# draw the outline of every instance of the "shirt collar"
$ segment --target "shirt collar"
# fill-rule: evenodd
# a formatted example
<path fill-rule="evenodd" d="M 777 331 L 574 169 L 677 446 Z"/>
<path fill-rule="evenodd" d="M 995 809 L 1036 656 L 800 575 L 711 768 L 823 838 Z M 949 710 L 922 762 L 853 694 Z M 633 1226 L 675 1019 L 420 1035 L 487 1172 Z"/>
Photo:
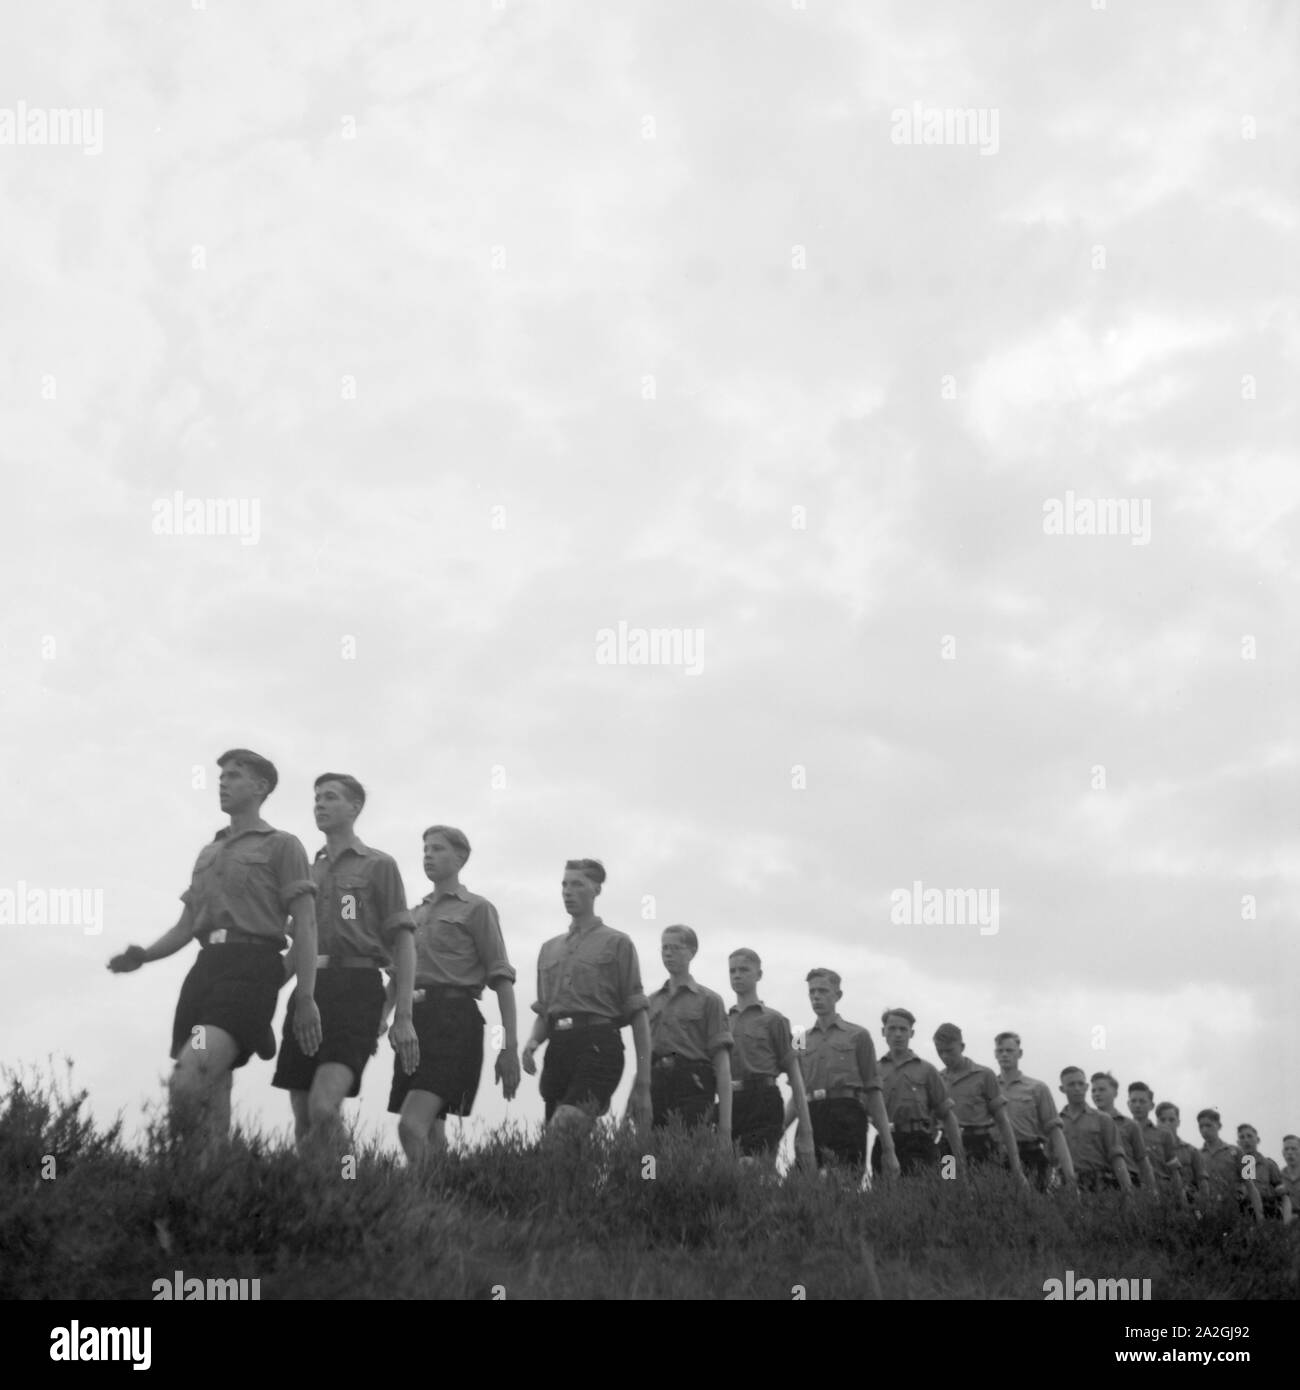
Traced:
<path fill-rule="evenodd" d="M 358 839 L 352 843 L 342 847 L 331 862 L 336 862 L 348 853 L 354 853 L 362 857 L 368 857 L 373 853 L 371 849 Z M 315 856 L 316 861 L 329 858 L 328 846 L 324 845 L 318 850 Z"/>
<path fill-rule="evenodd" d="M 700 988 L 689 973 L 679 989 L 689 989 L 691 992 L 699 994 Z M 673 987 L 673 982 L 670 976 L 658 993 L 665 994 L 670 996 L 674 992 Z"/>
<path fill-rule="evenodd" d="M 571 920 L 569 929 L 567 935 L 571 938 L 588 935 L 605 925 L 599 916 L 594 916 L 591 926 L 579 931 L 575 931 Z"/>
<path fill-rule="evenodd" d="M 275 828 L 260 819 L 257 824 L 240 831 L 238 835 L 231 837 L 230 833 L 231 827 L 227 826 L 218 830 L 214 838 L 217 840 L 236 839 L 249 834 L 272 834 Z"/>
<path fill-rule="evenodd" d="M 894 1065 L 901 1066 L 912 1060 L 919 1060 L 915 1052 L 909 1049 L 904 1057 L 899 1061 L 895 1061 L 891 1051 L 886 1050 L 881 1061 L 888 1061 Z"/>
<path fill-rule="evenodd" d="M 742 1010 L 738 1004 L 733 1004 L 729 1009 L 728 1014 L 739 1014 L 753 1009 L 764 1010 L 766 1007 L 762 1000 L 756 1000 L 755 1002 L 747 1006 Z"/>
<path fill-rule="evenodd" d="M 812 1029 L 826 1032 L 834 1027 L 845 1027 L 844 1022 L 836 1011 L 825 1020 L 817 1016 Z"/>
<path fill-rule="evenodd" d="M 468 891 L 462 884 L 455 889 L 451 890 L 438 889 L 436 886 L 421 902 L 432 905 L 441 898 L 453 897 L 468 903 Z"/>

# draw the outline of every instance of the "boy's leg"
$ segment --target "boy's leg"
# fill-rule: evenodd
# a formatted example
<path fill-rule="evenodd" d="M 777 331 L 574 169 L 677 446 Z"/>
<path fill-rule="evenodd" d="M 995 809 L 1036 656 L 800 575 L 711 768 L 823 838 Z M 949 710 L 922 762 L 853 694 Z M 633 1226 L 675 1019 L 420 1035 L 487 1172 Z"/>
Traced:
<path fill-rule="evenodd" d="M 431 1151 L 437 1152 L 445 1147 L 445 1135 L 439 1117 L 443 1103 L 442 1098 L 428 1091 L 414 1089 L 407 1092 L 399 1114 L 398 1135 L 409 1165 L 418 1166 Z"/>
<path fill-rule="evenodd" d="M 309 1091 L 305 1089 L 292 1089 L 289 1094 L 294 1123 L 294 1134 L 296 1147 L 301 1152 L 305 1146 L 311 1126 L 308 1107 Z"/>
<path fill-rule="evenodd" d="M 193 1126 L 201 1130 L 208 1139 L 225 1137 L 229 1131 L 231 1072 L 240 1052 L 239 1044 L 232 1035 L 217 1026 L 204 1025 L 201 1034 L 203 1045 L 185 1044 L 178 1054 L 170 1082 L 170 1099 L 174 1118 L 186 1127 Z"/>
<path fill-rule="evenodd" d="M 323 1062 L 316 1069 L 308 1099 L 308 1117 L 310 1124 L 310 1142 L 319 1149 L 335 1153 L 342 1151 L 346 1137 L 340 1114 L 341 1104 L 353 1088 L 356 1078 L 352 1068 L 338 1062 Z"/>

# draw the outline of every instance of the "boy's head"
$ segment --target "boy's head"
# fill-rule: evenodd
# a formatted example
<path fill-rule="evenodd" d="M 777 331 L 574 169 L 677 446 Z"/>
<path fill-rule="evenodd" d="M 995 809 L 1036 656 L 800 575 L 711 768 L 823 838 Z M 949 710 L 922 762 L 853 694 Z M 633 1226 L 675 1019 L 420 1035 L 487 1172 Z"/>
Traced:
<path fill-rule="evenodd" d="M 1198 1130 L 1206 1141 L 1210 1142 L 1218 1138 L 1221 1127 L 1220 1113 L 1210 1107 L 1198 1112 L 1197 1119 Z"/>
<path fill-rule="evenodd" d="M 995 1058 L 1001 1068 L 1008 1071 L 1016 1069 L 1023 1054 L 1020 1035 L 1010 1031 L 1005 1031 L 996 1035 L 994 1051 Z"/>
<path fill-rule="evenodd" d="M 902 1050 L 907 1048 L 915 1029 L 915 1017 L 909 1010 L 899 1007 L 889 1007 L 882 1012 L 882 1033 L 889 1048 Z"/>
<path fill-rule="evenodd" d="M 698 939 L 696 933 L 689 926 L 678 924 L 666 927 L 661 934 L 661 958 L 665 967 L 672 971 L 674 967 L 681 969 L 687 967 L 698 951 Z"/>
<path fill-rule="evenodd" d="M 1154 1097 L 1150 1087 L 1145 1082 L 1139 1081 L 1131 1082 L 1128 1088 L 1128 1107 L 1135 1120 L 1144 1125 L 1150 1114 L 1154 1104 Z"/>
<path fill-rule="evenodd" d="M 222 809 L 233 814 L 257 808 L 273 792 L 278 782 L 278 774 L 273 764 L 267 759 L 249 749 L 232 749 L 222 754 L 216 761 L 220 770 L 219 785 L 219 799 Z"/>
<path fill-rule="evenodd" d="M 562 897 L 566 911 L 572 916 L 581 916 L 591 911 L 596 897 L 600 894 L 606 874 L 603 864 L 596 859 L 571 859 L 566 862 L 562 885 Z"/>
<path fill-rule="evenodd" d="M 942 1023 L 933 1035 L 936 1052 L 946 1068 L 953 1068 L 960 1060 L 964 1052 L 964 1041 L 960 1028 L 952 1023 Z"/>
<path fill-rule="evenodd" d="M 1060 1074 L 1060 1090 L 1065 1096 L 1069 1104 L 1079 1106 L 1086 1105 L 1088 1089 L 1088 1079 L 1083 1069 L 1078 1067 L 1065 1067 Z"/>
<path fill-rule="evenodd" d="M 1157 1123 L 1172 1132 L 1176 1133 L 1180 1120 L 1180 1113 L 1177 1105 L 1168 1101 L 1160 1103 L 1156 1108 L 1156 1115 Z"/>
<path fill-rule="evenodd" d="M 729 955 L 729 973 L 731 986 L 734 992 L 740 995 L 756 988 L 758 980 L 762 978 L 761 960 L 757 952 L 749 948 L 738 948 Z"/>
<path fill-rule="evenodd" d="M 433 825 L 424 830 L 422 838 L 424 871 L 430 880 L 436 882 L 446 880 L 458 873 L 470 856 L 470 844 L 463 831 L 449 825 Z"/>
<path fill-rule="evenodd" d="M 326 832 L 349 828 L 355 821 L 365 804 L 366 794 L 358 780 L 347 774 L 323 773 L 314 781 L 314 816 L 318 828 Z"/>
<path fill-rule="evenodd" d="M 1283 1137 L 1282 1150 L 1285 1163 L 1292 1168 L 1300 1166 L 1300 1136 L 1290 1134 Z"/>
<path fill-rule="evenodd" d="M 1119 1086 L 1117 1080 L 1109 1073 L 1099 1072 L 1093 1074 L 1090 1080 L 1092 1100 L 1095 1107 L 1104 1110 L 1112 1108 L 1118 1093 Z"/>
<path fill-rule="evenodd" d="M 1244 1123 L 1237 1127 L 1238 1144 L 1245 1154 L 1256 1154 L 1259 1146 L 1259 1135 L 1257 1129 L 1252 1124 Z"/>
<path fill-rule="evenodd" d="M 815 1013 L 820 1017 L 834 1015 L 836 1003 L 842 998 L 841 979 L 838 973 L 826 968 L 813 968 L 806 977 L 810 1002 Z"/>

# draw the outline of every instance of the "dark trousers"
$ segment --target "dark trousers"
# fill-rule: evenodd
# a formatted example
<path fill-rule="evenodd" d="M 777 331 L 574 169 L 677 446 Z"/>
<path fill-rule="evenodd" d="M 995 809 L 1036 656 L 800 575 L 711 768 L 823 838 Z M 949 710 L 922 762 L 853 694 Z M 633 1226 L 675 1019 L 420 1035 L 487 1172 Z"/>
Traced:
<path fill-rule="evenodd" d="M 651 1070 L 651 1096 L 653 1111 L 653 1127 L 666 1127 L 673 1116 L 677 1116 L 685 1127 L 690 1128 L 709 1123 L 713 1119 L 716 1094 L 716 1077 L 711 1063 L 690 1061 L 677 1057 L 669 1063 L 656 1063 Z"/>
<path fill-rule="evenodd" d="M 920 1131 L 895 1133 L 893 1139 L 901 1176 L 911 1176 L 926 1172 L 939 1172 L 940 1156 L 937 1144 L 929 1133 Z M 872 1148 L 871 1162 L 873 1174 L 880 1175 L 883 1167 L 883 1155 L 880 1140 L 878 1136 Z"/>
<path fill-rule="evenodd" d="M 999 1162 L 1001 1151 L 994 1139 L 992 1130 L 963 1128 L 961 1134 L 964 1157 L 971 1168 L 987 1163 Z M 939 1137 L 939 1153 L 941 1158 L 951 1156 L 951 1149 L 945 1134 Z"/>
<path fill-rule="evenodd" d="M 1023 1171 L 1027 1179 L 1040 1191 L 1046 1191 L 1050 1177 L 1051 1166 L 1041 1140 L 1017 1142 L 1017 1149 Z"/>
<path fill-rule="evenodd" d="M 1083 1191 L 1094 1192 L 1119 1189 L 1119 1182 L 1113 1171 L 1109 1169 L 1092 1169 L 1084 1171 L 1075 1171 L 1079 1188 Z"/>
<path fill-rule="evenodd" d="M 861 1172 L 866 1160 L 868 1118 L 863 1104 L 851 1097 L 808 1101 L 817 1164 L 820 1169 L 830 1160 L 846 1164 Z"/>
<path fill-rule="evenodd" d="M 747 1156 L 774 1155 L 779 1148 L 784 1129 L 784 1108 L 779 1090 L 774 1084 L 735 1092 L 732 1103 L 732 1139 L 740 1154 Z"/>

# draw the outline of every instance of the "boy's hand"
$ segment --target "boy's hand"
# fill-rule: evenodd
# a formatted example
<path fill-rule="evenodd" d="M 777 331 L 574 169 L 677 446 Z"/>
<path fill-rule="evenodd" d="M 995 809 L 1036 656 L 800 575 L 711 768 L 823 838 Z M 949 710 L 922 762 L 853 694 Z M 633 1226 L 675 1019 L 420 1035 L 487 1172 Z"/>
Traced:
<path fill-rule="evenodd" d="M 294 1034 L 304 1056 L 313 1056 L 319 1048 L 322 1037 L 322 1031 L 319 1010 L 314 998 L 305 999 L 295 998 Z"/>
<path fill-rule="evenodd" d="M 498 1052 L 494 1070 L 496 1079 L 502 1085 L 503 1097 L 507 1100 L 512 1100 L 517 1092 L 520 1079 L 520 1063 L 516 1048 L 503 1048 Z"/>
<path fill-rule="evenodd" d="M 531 1076 L 536 1075 L 536 1067 L 534 1056 L 538 1044 L 531 1038 L 523 1049 L 522 1058 L 522 1065 L 524 1072 Z"/>
<path fill-rule="evenodd" d="M 107 968 L 114 973 L 129 973 L 138 969 L 146 962 L 145 949 L 135 945 L 131 945 L 123 952 L 111 958 Z"/>
<path fill-rule="evenodd" d="M 401 1062 L 404 1072 L 408 1075 L 413 1074 L 419 1065 L 419 1046 L 418 1037 L 410 1019 L 398 1017 L 387 1032 L 390 1043 Z"/>

